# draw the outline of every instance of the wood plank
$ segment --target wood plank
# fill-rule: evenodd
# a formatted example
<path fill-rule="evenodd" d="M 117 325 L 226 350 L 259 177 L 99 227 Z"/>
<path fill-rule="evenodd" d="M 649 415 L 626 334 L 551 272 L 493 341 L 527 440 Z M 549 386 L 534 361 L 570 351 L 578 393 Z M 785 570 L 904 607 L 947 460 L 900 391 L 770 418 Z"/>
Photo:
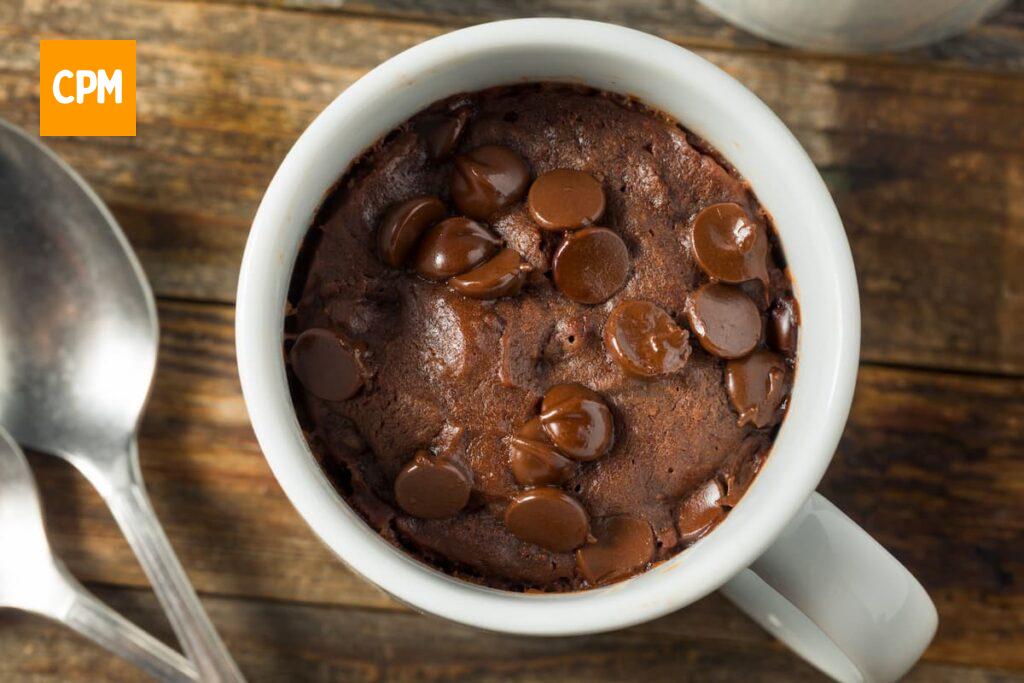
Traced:
<path fill-rule="evenodd" d="M 808 60 L 774 52 L 754 54 L 702 48 L 699 52 L 744 82 L 770 104 L 795 131 L 827 179 L 845 221 L 859 270 L 864 314 L 864 357 L 873 361 L 1024 375 L 1024 231 L 1024 78 L 853 60 Z M 385 57 L 451 27 L 341 15 L 200 4 L 84 0 L 32 1 L 0 7 L 0 111 L 31 131 L 37 124 L 37 36 L 139 38 L 139 137 L 50 139 L 51 144 L 90 180 L 112 207 L 138 250 L 158 294 L 231 302 L 248 225 L 273 170 L 303 127 L 335 94 Z"/>
<path fill-rule="evenodd" d="M 733 26 L 693 0 L 672 0 L 657 2 L 646 0 L 457 0 L 203 0 L 209 2 L 229 2 L 235 4 L 298 9 L 467 25 L 494 20 L 541 16 L 589 19 L 630 26 L 686 45 L 751 50 L 786 50 L 794 54 L 800 52 L 770 43 Z M 899 53 L 861 57 L 891 62 L 926 63 L 1010 71 L 1024 71 L 1024 0 L 1014 0 L 1009 6 L 970 31 L 937 44 Z"/>
<path fill-rule="evenodd" d="M 207 597 L 205 606 L 250 681 L 498 681 L 608 681 L 641 680 L 659 682 L 726 680 L 761 681 L 825 681 L 824 677 L 744 622 L 743 618 L 719 598 L 703 600 L 686 613 L 674 614 L 646 625 L 612 633 L 578 638 L 524 638 L 477 631 L 423 615 Z M 125 664 L 64 628 L 30 615 L 0 612 L 0 679 L 38 683 L 55 681 L 132 681 L 144 678 Z M 125 615 L 169 642 L 174 642 L 152 596 L 137 591 L 103 588 L 98 595 Z M 967 683 L 1024 681 L 1022 674 L 924 661 L 904 680 Z M 692 613 L 730 614 L 735 627 L 724 639 L 688 616 Z"/>
<path fill-rule="evenodd" d="M 864 366 L 849 427 L 822 489 L 920 577 L 935 599 L 942 619 L 939 633 L 927 656 L 932 661 L 1024 669 L 1024 557 L 1019 550 L 1024 518 L 1024 380 L 972 377 Z M 252 436 L 239 390 L 233 358 L 231 309 L 226 306 L 166 303 L 161 305 L 162 339 L 160 366 L 153 398 L 143 425 L 141 451 L 146 480 L 159 515 L 197 587 L 206 593 L 398 610 L 404 609 L 342 567 L 311 533 L 286 500 L 269 471 Z M 60 498 L 47 497 L 46 512 L 56 546 L 77 575 L 87 580 L 142 587 L 146 581 L 95 493 L 65 464 L 38 455 L 32 460 L 44 491 L 60 491 Z M 735 619 L 719 605 L 679 619 L 697 634 L 703 628 L 726 640 L 739 637 Z"/>

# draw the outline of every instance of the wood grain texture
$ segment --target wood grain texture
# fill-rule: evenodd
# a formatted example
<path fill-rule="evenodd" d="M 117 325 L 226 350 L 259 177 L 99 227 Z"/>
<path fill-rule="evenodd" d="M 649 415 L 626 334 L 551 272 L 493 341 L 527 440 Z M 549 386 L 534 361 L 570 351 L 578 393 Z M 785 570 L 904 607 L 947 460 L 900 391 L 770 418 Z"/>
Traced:
<path fill-rule="evenodd" d="M 209 2 L 221 2 L 393 18 L 466 25 L 488 21 L 526 17 L 569 17 L 617 23 L 649 32 L 674 41 L 696 46 L 751 50 L 778 50 L 783 49 L 731 25 L 693 0 L 542 0 L 203 0 Z M 1024 71 L 1024 0 L 1013 0 L 1007 8 L 991 17 L 970 32 L 936 44 L 896 54 L 862 56 L 858 59 L 936 64 L 1010 71 Z"/>
<path fill-rule="evenodd" d="M 1024 670 L 1024 555 L 1019 551 L 1024 524 L 1024 380 L 950 376 L 932 372 L 863 367 L 850 423 L 822 490 L 909 567 L 932 593 L 940 612 L 940 631 L 927 656 L 928 660 Z M 227 306 L 167 303 L 161 305 L 162 345 L 155 392 L 143 425 L 141 452 L 146 481 L 160 517 L 198 589 L 213 594 L 401 611 L 405 609 L 342 567 L 305 526 L 277 486 L 252 436 L 239 392 L 233 357 L 231 310 Z M 77 575 L 87 580 L 144 587 L 145 579 L 95 493 L 67 465 L 38 455 L 32 461 L 44 491 L 60 491 L 59 503 L 47 496 L 46 511 L 56 546 Z M 690 635 L 735 640 L 755 627 L 739 628 L 732 610 L 687 610 L 673 623 Z"/>
<path fill-rule="evenodd" d="M 204 604 L 249 681 L 345 681 L 462 681 L 480 683 L 580 681 L 614 683 L 637 680 L 640 671 L 644 681 L 674 683 L 682 681 L 819 682 L 828 679 L 776 644 L 716 595 L 686 610 L 638 627 L 596 636 L 544 639 L 518 637 L 482 632 L 413 613 L 356 609 L 342 610 L 319 606 L 205 597 Z M 142 681 L 137 671 L 65 629 L 28 614 L 0 613 L 0 679 L 33 683 L 75 681 Z M 981 667 L 922 661 L 905 680 L 914 683 L 1021 683 L 1023 674 Z M 172 635 L 151 595 L 136 590 L 99 588 L 100 597 L 140 625 L 172 644 Z"/>
<path fill-rule="evenodd" d="M 1024 78 L 998 73 L 873 60 L 809 59 L 781 51 L 742 52 L 703 47 L 697 51 L 741 80 L 774 108 L 799 137 L 828 182 L 847 227 L 859 273 L 864 317 L 864 357 L 872 361 L 1022 375 L 1024 366 L 1024 216 Z M 90 180 L 111 206 L 137 248 L 158 294 L 227 302 L 233 300 L 238 266 L 249 222 L 273 170 L 304 126 L 333 96 L 382 59 L 454 26 L 341 14 L 146 0 L 28 0 L 0 7 L 0 112 L 31 130 L 37 126 L 37 36 L 139 38 L 139 137 L 51 139 L 51 144 Z"/>

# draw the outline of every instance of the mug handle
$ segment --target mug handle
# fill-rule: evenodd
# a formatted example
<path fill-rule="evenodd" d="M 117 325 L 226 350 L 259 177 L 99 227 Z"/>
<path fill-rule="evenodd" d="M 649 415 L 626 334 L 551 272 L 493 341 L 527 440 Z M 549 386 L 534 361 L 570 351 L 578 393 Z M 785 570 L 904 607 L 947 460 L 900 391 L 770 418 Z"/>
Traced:
<path fill-rule="evenodd" d="M 750 566 L 724 585 L 720 591 L 742 611 L 820 670 L 842 683 L 871 683 L 897 680 L 913 666 L 933 638 L 937 625 L 936 608 L 919 582 L 888 551 L 821 495 L 814 492 L 776 541 Z"/>

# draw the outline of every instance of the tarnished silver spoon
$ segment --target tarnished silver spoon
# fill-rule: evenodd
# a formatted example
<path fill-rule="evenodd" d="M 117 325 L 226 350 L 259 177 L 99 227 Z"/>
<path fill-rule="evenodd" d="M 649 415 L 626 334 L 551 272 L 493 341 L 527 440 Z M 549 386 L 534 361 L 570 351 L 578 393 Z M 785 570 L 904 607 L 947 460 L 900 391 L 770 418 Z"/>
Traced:
<path fill-rule="evenodd" d="M 53 555 L 46 535 L 36 484 L 24 455 L 4 429 L 0 427 L 0 576 L 0 606 L 43 615 L 66 625 L 162 681 L 192 681 L 197 679 L 197 673 L 192 663 L 124 618 L 101 602 L 72 577 L 60 560 Z"/>
<path fill-rule="evenodd" d="M 22 445 L 62 457 L 78 469 L 101 494 L 139 559 L 182 644 L 204 681 L 239 681 L 243 678 L 207 617 L 151 507 L 141 478 L 135 434 L 154 374 L 158 343 L 158 328 L 154 299 L 140 266 L 112 215 L 82 179 L 53 153 L 11 125 L 0 120 L 0 421 Z"/>

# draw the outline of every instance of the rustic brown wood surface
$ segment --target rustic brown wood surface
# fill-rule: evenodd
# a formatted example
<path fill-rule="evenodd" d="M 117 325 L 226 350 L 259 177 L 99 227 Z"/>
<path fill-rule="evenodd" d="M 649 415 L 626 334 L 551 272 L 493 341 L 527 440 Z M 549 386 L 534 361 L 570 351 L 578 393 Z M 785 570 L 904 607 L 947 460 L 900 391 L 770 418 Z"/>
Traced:
<path fill-rule="evenodd" d="M 247 227 L 268 179 L 298 133 L 326 103 L 369 68 L 408 46 L 461 25 L 510 16 L 568 15 L 615 21 L 662 34 L 722 66 L 762 97 L 797 134 L 831 186 L 850 236 L 860 279 L 864 319 L 864 361 L 849 427 L 822 490 L 904 562 L 930 590 L 940 610 L 940 632 L 910 679 L 922 681 L 1024 681 L 1024 266 L 1024 1 L 963 36 L 901 55 L 839 58 L 776 47 L 730 27 L 692 2 L 552 0 L 234 0 L 0 0 L 0 115 L 34 132 L 38 124 L 38 38 L 133 38 L 138 40 L 138 137 L 48 139 L 96 187 L 127 231 L 160 298 L 162 345 L 156 387 L 142 430 L 143 467 L 154 503 L 184 564 L 243 669 L 254 680 L 821 680 L 819 676 L 715 595 L 654 623 L 599 637 L 541 640 L 482 633 L 411 613 L 342 567 L 303 524 L 270 474 L 249 427 L 235 372 L 231 303 Z M 140 570 L 95 493 L 68 467 L 45 456 L 33 456 L 56 548 L 76 574 L 142 625 L 172 639 Z M 0 611 L 0 680 L 137 680 L 136 672 L 68 632 L 34 617 Z"/>

